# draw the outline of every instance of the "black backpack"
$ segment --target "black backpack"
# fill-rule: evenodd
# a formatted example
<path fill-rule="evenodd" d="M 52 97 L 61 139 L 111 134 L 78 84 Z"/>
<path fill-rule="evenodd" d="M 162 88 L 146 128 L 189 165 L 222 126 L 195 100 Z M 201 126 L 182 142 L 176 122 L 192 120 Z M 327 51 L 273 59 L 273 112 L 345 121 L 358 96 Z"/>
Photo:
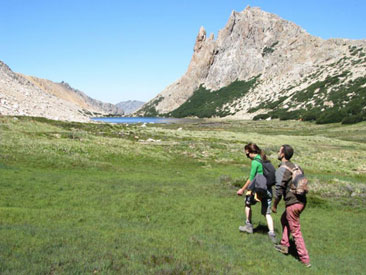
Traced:
<path fill-rule="evenodd" d="M 275 186 L 276 181 L 275 174 L 276 170 L 275 168 L 269 160 L 265 160 L 267 161 L 260 161 L 262 165 L 263 169 L 263 173 L 267 180 L 267 186 L 269 190 L 274 184 Z"/>

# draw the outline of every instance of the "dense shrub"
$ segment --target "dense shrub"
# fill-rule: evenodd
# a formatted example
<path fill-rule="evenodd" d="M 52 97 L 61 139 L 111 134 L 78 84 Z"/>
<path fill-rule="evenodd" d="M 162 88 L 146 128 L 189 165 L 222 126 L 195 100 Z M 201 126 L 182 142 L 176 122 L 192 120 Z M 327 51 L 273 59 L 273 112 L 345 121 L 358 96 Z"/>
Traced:
<path fill-rule="evenodd" d="M 143 113 L 145 117 L 155 117 L 159 116 L 159 114 L 156 109 L 155 106 L 156 106 L 165 98 L 161 96 L 153 101 L 145 105 L 139 112 L 139 113 Z"/>
<path fill-rule="evenodd" d="M 253 120 L 264 120 L 270 117 L 270 115 L 268 114 L 260 114 L 255 116 L 254 116 Z"/>
<path fill-rule="evenodd" d="M 300 110 L 294 110 L 296 111 L 284 112 L 279 115 L 279 119 L 282 120 L 292 120 L 299 119 L 301 116 L 302 111 Z"/>
<path fill-rule="evenodd" d="M 344 72 L 338 75 L 334 76 L 329 76 L 323 81 L 319 81 L 312 84 L 304 90 L 300 91 L 293 96 L 293 99 L 298 102 L 303 102 L 311 99 L 314 95 L 315 91 L 319 89 L 318 93 L 321 94 L 326 94 L 327 87 L 335 85 L 339 83 L 339 78 L 347 76 L 349 73 L 349 71 L 344 71 Z"/>
<path fill-rule="evenodd" d="M 223 117 L 231 114 L 229 108 L 223 109 L 224 104 L 232 103 L 236 99 L 243 97 L 256 83 L 258 76 L 248 81 L 236 81 L 232 83 L 228 86 L 222 88 L 216 91 L 211 91 L 207 89 L 201 85 L 186 102 L 176 109 L 167 115 L 178 118 L 190 116 L 196 116 L 201 118 L 208 117 L 218 116 Z"/>
<path fill-rule="evenodd" d="M 273 102 L 264 102 L 260 104 L 256 107 L 252 108 L 248 110 L 249 113 L 253 113 L 261 109 L 274 109 L 276 108 L 288 98 L 287 96 L 282 96 L 284 97 L 281 97 L 277 100 Z"/>
<path fill-rule="evenodd" d="M 324 81 L 319 81 L 296 93 L 287 103 L 289 107 L 284 108 L 280 105 L 285 101 L 286 97 L 282 97 L 273 102 L 264 102 L 257 106 L 249 110 L 249 112 L 254 112 L 261 109 L 272 109 L 266 114 L 257 115 L 254 119 L 277 118 L 281 120 L 296 119 L 301 119 L 307 121 L 315 121 L 319 124 L 332 123 L 341 122 L 345 124 L 356 123 L 360 121 L 366 120 L 366 77 L 361 77 L 350 81 L 346 84 L 341 84 L 340 79 L 345 76 L 349 75 L 350 71 L 345 71 L 339 75 L 327 77 Z M 306 106 L 302 109 L 295 111 L 289 111 L 287 110 L 305 102 Z M 325 101 L 331 102 L 332 106 L 326 105 Z"/>
<path fill-rule="evenodd" d="M 323 111 L 322 114 L 316 119 L 316 123 L 319 124 L 323 124 L 340 122 L 342 121 L 346 114 L 345 110 L 340 110 L 337 108 L 333 108 Z"/>
<path fill-rule="evenodd" d="M 360 122 L 364 120 L 365 120 L 364 114 L 360 113 L 356 115 L 353 115 L 345 117 L 342 121 L 342 124 L 352 124 Z"/>
<path fill-rule="evenodd" d="M 312 109 L 310 109 L 304 112 L 301 117 L 304 121 L 315 121 L 321 114 L 321 113 L 320 109 L 316 108 Z"/>

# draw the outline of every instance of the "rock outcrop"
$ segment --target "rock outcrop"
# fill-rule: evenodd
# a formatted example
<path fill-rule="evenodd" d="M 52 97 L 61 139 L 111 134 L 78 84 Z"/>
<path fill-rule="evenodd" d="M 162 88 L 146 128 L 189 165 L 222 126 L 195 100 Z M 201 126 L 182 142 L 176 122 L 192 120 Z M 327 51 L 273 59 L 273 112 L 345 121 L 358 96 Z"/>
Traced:
<path fill-rule="evenodd" d="M 242 97 L 230 97 L 230 101 L 216 107 L 218 112 L 224 109 L 230 111 L 230 117 L 247 119 L 268 111 L 268 104 L 282 101 L 275 106 L 282 106 L 287 110 L 293 110 L 314 103 L 314 97 L 307 98 L 306 102 L 300 102 L 286 109 L 286 100 L 293 101 L 293 96 L 305 90 L 312 85 L 331 77 L 336 77 L 345 72 L 350 72 L 343 77 L 339 76 L 342 83 L 349 83 L 361 77 L 365 77 L 366 54 L 366 40 L 333 39 L 325 40 L 308 34 L 305 30 L 293 23 L 258 8 L 247 7 L 244 11 L 240 12 L 233 11 L 225 27 L 220 31 L 215 41 L 212 34 L 208 39 L 203 27 L 199 30 L 194 47 L 193 55 L 187 71 L 180 79 L 169 86 L 139 110 L 138 115 L 170 115 L 184 104 L 193 100 L 192 95 L 201 87 L 209 91 L 217 91 L 232 84 L 236 81 L 247 81 L 256 78 L 256 84 Z M 340 83 L 333 82 L 327 89 L 339 87 Z M 329 98 L 329 94 L 325 94 L 321 99 L 326 102 Z"/>

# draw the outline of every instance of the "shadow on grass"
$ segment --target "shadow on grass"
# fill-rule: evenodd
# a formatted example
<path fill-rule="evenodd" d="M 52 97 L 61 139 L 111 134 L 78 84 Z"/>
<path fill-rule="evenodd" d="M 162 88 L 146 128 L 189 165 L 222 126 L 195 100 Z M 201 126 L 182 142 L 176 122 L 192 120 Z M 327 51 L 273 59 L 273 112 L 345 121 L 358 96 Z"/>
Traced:
<path fill-rule="evenodd" d="M 267 234 L 266 235 L 268 234 L 268 227 L 265 225 L 259 224 L 257 227 L 253 228 L 253 233 Z"/>
<path fill-rule="evenodd" d="M 290 246 L 288 251 L 288 255 L 290 255 L 299 261 L 301 261 L 300 260 L 299 256 L 297 252 L 296 245 L 293 239 L 290 239 L 289 242 L 290 242 Z M 259 224 L 257 227 L 253 228 L 253 233 L 265 234 L 266 236 L 268 233 L 268 227 L 265 225 Z M 281 234 L 279 237 L 281 238 Z M 279 240 L 278 241 L 279 243 Z"/>
<path fill-rule="evenodd" d="M 289 240 L 290 246 L 288 250 L 288 254 L 284 254 L 285 256 L 289 256 L 289 255 L 293 257 L 297 260 L 300 261 L 300 260 L 296 247 L 294 240 L 291 239 Z"/>
<path fill-rule="evenodd" d="M 289 241 L 290 245 L 288 252 L 288 255 L 290 255 L 299 261 L 300 261 L 299 255 L 298 255 L 296 247 L 294 240 L 290 239 Z"/>

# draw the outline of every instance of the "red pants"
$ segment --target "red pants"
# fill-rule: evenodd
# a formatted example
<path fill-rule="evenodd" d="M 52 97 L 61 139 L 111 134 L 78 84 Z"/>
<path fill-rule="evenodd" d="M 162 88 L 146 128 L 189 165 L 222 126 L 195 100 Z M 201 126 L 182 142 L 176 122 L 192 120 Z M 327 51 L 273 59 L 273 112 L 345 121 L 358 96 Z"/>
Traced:
<path fill-rule="evenodd" d="M 280 244 L 284 246 L 289 247 L 290 245 L 289 240 L 289 236 L 291 232 L 294 239 L 296 247 L 299 257 L 302 262 L 306 264 L 310 262 L 309 256 L 304 241 L 301 231 L 300 226 L 300 215 L 303 210 L 305 206 L 300 203 L 287 206 L 285 211 L 281 217 L 281 221 L 283 229 L 283 233 L 282 238 Z"/>

